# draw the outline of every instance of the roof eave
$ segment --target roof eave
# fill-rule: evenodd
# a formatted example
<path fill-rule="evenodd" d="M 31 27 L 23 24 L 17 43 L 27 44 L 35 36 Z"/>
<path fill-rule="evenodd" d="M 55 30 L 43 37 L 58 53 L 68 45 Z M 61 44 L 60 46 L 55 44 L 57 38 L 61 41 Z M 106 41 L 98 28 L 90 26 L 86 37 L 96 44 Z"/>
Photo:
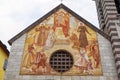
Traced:
<path fill-rule="evenodd" d="M 4 45 L 0 40 L 0 46 L 7 55 L 9 56 L 9 52 L 10 53 L 7 48 L 6 45 Z"/>

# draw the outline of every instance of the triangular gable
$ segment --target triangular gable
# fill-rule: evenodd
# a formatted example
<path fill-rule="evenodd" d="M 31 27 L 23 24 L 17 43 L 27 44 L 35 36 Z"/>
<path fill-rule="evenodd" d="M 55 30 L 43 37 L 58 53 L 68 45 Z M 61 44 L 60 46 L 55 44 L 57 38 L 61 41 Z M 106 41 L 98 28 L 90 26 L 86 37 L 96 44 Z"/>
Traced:
<path fill-rule="evenodd" d="M 58 11 L 58 10 L 62 8 L 63 9 L 69 13 L 77 19 L 79 20 L 89 27 L 96 32 L 97 32 L 109 40 L 110 40 L 110 37 L 102 31 L 100 30 L 96 27 L 87 21 L 77 14 L 67 7 L 65 5 L 61 4 L 48 13 L 41 18 L 39 19 L 35 22 L 22 31 L 14 37 L 7 42 L 11 45 L 13 42 L 24 34 L 26 33 L 35 27 L 39 24 L 50 16 L 54 13 Z"/>

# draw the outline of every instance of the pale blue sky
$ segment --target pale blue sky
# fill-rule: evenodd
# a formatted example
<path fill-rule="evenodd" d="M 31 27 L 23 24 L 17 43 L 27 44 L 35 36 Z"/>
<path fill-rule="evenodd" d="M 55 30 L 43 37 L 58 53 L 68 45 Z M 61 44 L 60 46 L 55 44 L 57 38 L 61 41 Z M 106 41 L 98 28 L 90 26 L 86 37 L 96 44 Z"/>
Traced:
<path fill-rule="evenodd" d="M 21 31 L 40 18 L 47 13 L 60 4 L 61 4 L 61 0 L 0 0 L 0 29 L 1 27 L 0 35 L 0 39 L 8 48 L 10 51 L 10 47 L 7 41 L 14 37 L 16 35 Z M 96 11 L 95 2 L 92 0 L 63 0 L 62 3 L 69 8 L 88 21 L 97 27 L 99 26 L 98 24 L 98 20 Z"/>

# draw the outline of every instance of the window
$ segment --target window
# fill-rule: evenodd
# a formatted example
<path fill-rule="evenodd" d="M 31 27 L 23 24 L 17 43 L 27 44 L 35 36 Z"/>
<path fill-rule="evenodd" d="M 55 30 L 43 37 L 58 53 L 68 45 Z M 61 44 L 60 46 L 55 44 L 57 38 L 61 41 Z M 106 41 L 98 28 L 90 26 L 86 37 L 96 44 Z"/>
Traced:
<path fill-rule="evenodd" d="M 120 23 L 115 23 L 117 29 L 118 35 L 119 39 L 120 37 Z"/>
<path fill-rule="evenodd" d="M 117 9 L 118 14 L 120 14 L 120 0 L 115 0 L 115 4 Z"/>
<path fill-rule="evenodd" d="M 8 61 L 9 60 L 5 59 L 3 69 L 6 70 L 7 68 Z"/>
<path fill-rule="evenodd" d="M 64 50 L 59 50 L 55 52 L 51 55 L 50 60 L 50 64 L 53 69 L 58 72 L 62 73 L 68 71 L 71 67 L 72 69 L 73 63 L 73 59 L 72 55 L 68 52 Z"/>

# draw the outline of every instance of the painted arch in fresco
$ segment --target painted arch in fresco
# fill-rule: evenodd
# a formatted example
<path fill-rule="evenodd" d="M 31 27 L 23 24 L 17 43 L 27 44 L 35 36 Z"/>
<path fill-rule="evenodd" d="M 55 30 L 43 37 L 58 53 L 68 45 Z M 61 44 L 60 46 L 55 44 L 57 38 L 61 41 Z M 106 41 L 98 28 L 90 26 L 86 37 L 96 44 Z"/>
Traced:
<path fill-rule="evenodd" d="M 102 75 L 102 70 L 100 56 L 99 50 L 97 37 L 97 33 L 90 28 L 82 22 L 78 20 L 70 14 L 64 10 L 62 9 L 60 9 L 38 25 L 32 29 L 32 30 L 27 33 L 26 41 L 25 42 L 23 56 L 21 66 L 20 74 L 25 75 L 61 75 L 61 73 L 58 72 L 51 68 L 49 60 L 50 60 L 50 55 L 51 57 L 52 53 L 58 50 L 65 50 L 69 52 L 70 52 L 73 57 L 74 61 L 72 68 L 66 72 L 62 73 L 63 76 L 64 75 Z"/>

